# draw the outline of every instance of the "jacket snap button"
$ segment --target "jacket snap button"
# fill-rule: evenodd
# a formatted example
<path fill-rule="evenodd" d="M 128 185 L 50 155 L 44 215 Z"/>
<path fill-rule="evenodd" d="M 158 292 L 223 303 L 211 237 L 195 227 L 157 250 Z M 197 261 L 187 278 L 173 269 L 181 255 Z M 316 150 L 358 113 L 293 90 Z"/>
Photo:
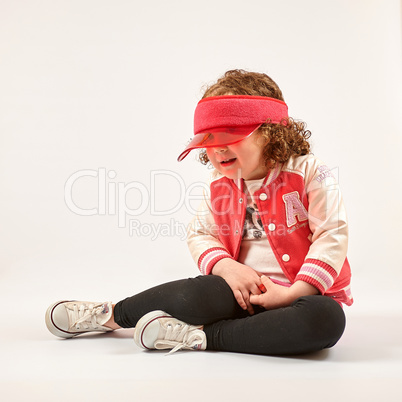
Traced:
<path fill-rule="evenodd" d="M 263 201 L 267 200 L 268 197 L 266 193 L 262 193 L 259 195 L 259 199 Z"/>
<path fill-rule="evenodd" d="M 270 231 L 274 231 L 276 229 L 276 225 L 272 223 L 268 225 L 269 232 Z"/>
<path fill-rule="evenodd" d="M 290 260 L 290 256 L 288 254 L 284 254 L 282 257 L 282 259 L 284 262 L 288 262 Z"/>
<path fill-rule="evenodd" d="M 243 203 L 243 198 L 240 198 L 239 201 L 240 204 Z"/>

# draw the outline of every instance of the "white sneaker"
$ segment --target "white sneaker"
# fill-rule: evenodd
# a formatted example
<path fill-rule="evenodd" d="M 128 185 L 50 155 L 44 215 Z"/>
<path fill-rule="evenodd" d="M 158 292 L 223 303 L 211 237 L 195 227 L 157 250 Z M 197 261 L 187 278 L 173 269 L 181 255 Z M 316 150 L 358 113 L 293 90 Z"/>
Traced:
<path fill-rule="evenodd" d="M 88 332 L 98 331 L 103 332 L 111 331 L 113 329 L 102 326 L 112 317 L 112 302 L 106 302 L 102 303 L 81 301 L 60 301 L 51 305 L 46 312 L 45 319 L 47 327 L 52 334 L 64 338 L 70 338 Z"/>
<path fill-rule="evenodd" d="M 190 350 L 206 350 L 206 335 L 202 329 L 202 326 L 196 326 L 190 325 L 179 320 L 162 311 L 152 311 L 141 318 L 136 325 L 134 333 L 134 340 L 138 346 L 147 349 L 171 349 L 169 354 L 181 349 Z"/>

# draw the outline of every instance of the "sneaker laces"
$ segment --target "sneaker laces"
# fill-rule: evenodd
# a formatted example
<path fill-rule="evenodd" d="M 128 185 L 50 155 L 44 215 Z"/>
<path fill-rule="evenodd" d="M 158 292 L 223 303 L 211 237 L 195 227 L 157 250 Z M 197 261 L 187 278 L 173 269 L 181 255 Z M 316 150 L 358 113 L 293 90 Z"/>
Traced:
<path fill-rule="evenodd" d="M 97 321 L 97 317 L 103 312 L 104 307 L 104 303 L 94 304 L 88 304 L 82 303 L 79 305 L 74 303 L 73 309 L 68 309 L 70 317 L 70 322 L 74 322 L 70 327 L 70 329 L 74 328 L 78 330 L 82 328 L 85 330 L 91 329 L 95 330 L 102 327 Z"/>
<path fill-rule="evenodd" d="M 198 327 L 184 323 L 176 323 L 167 322 L 166 326 L 166 332 L 163 339 L 158 339 L 154 345 L 156 349 L 165 349 L 174 345 L 173 349 L 171 349 L 167 355 L 174 353 L 179 350 L 184 349 L 200 349 L 203 342 L 204 336 L 204 332 Z"/>

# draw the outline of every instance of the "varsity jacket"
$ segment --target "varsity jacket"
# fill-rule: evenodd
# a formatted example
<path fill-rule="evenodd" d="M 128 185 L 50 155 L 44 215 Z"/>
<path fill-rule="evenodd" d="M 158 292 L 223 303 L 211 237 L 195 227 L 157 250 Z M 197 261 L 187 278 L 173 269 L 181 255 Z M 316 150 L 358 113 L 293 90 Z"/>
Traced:
<path fill-rule="evenodd" d="M 306 155 L 292 158 L 284 164 L 279 164 L 269 172 L 261 189 L 255 192 L 253 197 L 271 248 L 285 275 L 291 284 L 299 280 L 309 283 L 318 289 L 321 294 L 329 296 L 340 302 L 350 305 L 354 302 L 350 290 L 351 271 L 347 258 L 348 227 L 346 213 L 338 185 L 329 168 L 313 155 Z M 191 254 L 202 274 L 210 274 L 214 265 L 222 258 L 231 258 L 236 260 L 239 254 L 246 212 L 247 200 L 242 179 L 232 180 L 214 171 L 209 184 L 209 192 L 204 192 L 204 198 L 188 229 L 188 244 Z"/>

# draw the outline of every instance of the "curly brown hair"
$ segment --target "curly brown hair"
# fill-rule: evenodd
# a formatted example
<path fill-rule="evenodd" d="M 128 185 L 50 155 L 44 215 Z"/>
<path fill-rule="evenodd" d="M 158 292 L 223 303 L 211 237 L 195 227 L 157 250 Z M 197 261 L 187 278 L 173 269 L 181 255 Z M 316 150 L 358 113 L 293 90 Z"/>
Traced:
<path fill-rule="evenodd" d="M 305 155 L 309 153 L 311 148 L 308 140 L 312 133 L 306 129 L 306 123 L 300 121 L 296 121 L 290 117 L 280 124 L 275 124 L 265 123 L 257 130 L 265 141 L 263 155 L 266 166 L 271 167 L 278 163 L 283 163 L 289 160 L 291 156 Z M 238 69 L 228 71 L 214 84 L 208 87 L 204 93 L 203 98 L 214 96 L 231 95 L 239 95 L 266 96 L 284 101 L 282 93 L 277 84 L 266 74 L 253 72 Z M 204 164 L 208 164 L 209 160 L 205 149 L 199 153 L 199 161 Z"/>

